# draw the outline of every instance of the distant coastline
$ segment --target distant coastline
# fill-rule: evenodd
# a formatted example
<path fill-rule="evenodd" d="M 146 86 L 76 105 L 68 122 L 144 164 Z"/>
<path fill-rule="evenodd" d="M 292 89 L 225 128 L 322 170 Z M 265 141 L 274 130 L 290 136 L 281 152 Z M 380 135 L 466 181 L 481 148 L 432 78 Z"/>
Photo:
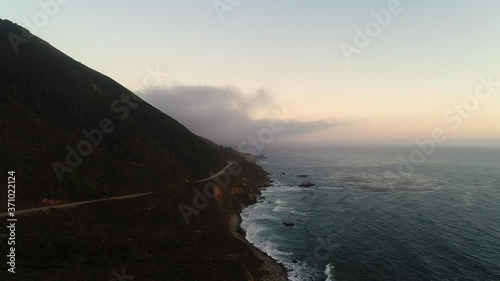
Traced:
<path fill-rule="evenodd" d="M 270 281 L 288 281 L 288 276 L 286 267 L 277 260 L 276 260 L 249 242 L 246 238 L 246 232 L 241 227 L 241 214 L 244 209 L 250 205 L 256 204 L 258 200 L 256 200 L 250 204 L 242 203 L 240 211 L 236 214 L 230 217 L 229 226 L 231 231 L 235 237 L 249 247 L 258 258 L 263 261 L 264 265 L 259 269 L 264 272 L 268 272 L 268 276 L 263 277 L 261 280 Z M 255 156 L 249 159 L 248 156 L 246 160 L 253 163 L 262 168 L 259 164 L 259 160 L 268 159 L 262 154 L 255 157 Z M 274 186 L 270 177 L 267 177 L 268 182 L 265 186 L 259 187 L 257 191 L 257 195 L 260 195 L 260 191 Z"/>

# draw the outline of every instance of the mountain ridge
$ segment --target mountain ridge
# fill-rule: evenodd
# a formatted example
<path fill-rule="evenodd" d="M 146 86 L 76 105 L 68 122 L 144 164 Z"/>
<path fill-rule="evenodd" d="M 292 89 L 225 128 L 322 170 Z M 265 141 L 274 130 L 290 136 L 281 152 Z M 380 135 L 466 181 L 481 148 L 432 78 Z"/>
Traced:
<path fill-rule="evenodd" d="M 0 43 L 2 47 L 0 55 L 0 119 L 5 121 L 0 122 L 0 154 L 7 156 L 0 159 L 0 166 L 10 170 L 29 170 L 29 176 L 19 177 L 25 184 L 20 186 L 39 186 L 23 192 L 33 207 L 34 201 L 64 193 L 63 198 L 96 197 L 145 191 L 145 185 L 157 186 L 207 177 L 211 171 L 219 171 L 227 161 L 215 150 L 174 119 L 158 110 L 112 79 L 74 60 L 34 35 L 27 43 L 18 45 L 19 52 L 6 47 L 11 43 L 9 37 L 20 36 L 27 30 L 3 19 L 0 23 Z M 65 160 L 69 154 L 75 155 L 79 144 L 90 140 L 84 133 L 99 130 L 104 119 L 116 129 L 110 134 L 103 134 L 102 143 L 91 148 L 92 152 L 87 156 L 80 155 L 82 160 L 78 167 L 69 167 Z M 60 182 L 54 164 L 62 170 L 64 180 Z M 103 170 L 113 176 L 108 179 L 98 178 Z M 127 185 L 137 186 L 126 190 L 117 190 L 117 186 Z M 26 159 L 26 152 L 36 154 Z M 72 189 L 92 189 L 84 192 Z M 38 159 L 39 163 L 32 163 L 32 159 Z M 71 169 L 63 169 L 61 164 Z M 34 147 L 31 140 L 36 140 Z M 141 183 L 138 179 L 146 181 Z"/>
<path fill-rule="evenodd" d="M 258 165 L 248 162 L 239 152 L 195 135 L 174 119 L 155 108 L 112 79 L 76 61 L 37 37 L 29 35 L 30 41 L 13 48 L 7 48 L 12 38 L 28 35 L 25 29 L 9 21 L 0 20 L 0 146 L 0 171 L 15 171 L 16 210 L 24 210 L 36 207 L 57 205 L 62 208 L 42 208 L 23 216 L 16 234 L 16 275 L 7 272 L 7 262 L 0 265 L 0 280 L 42 280 L 46 281 L 107 280 L 126 270 L 128 277 L 140 280 L 268 280 L 286 280 L 285 269 L 245 241 L 236 231 L 234 222 L 244 205 L 255 203 L 262 187 L 269 186 L 268 174 Z M 0 207 L 6 209 L 8 200 L 5 193 L 0 193 Z M 1 243 L 2 252 L 8 252 L 7 243 Z"/>

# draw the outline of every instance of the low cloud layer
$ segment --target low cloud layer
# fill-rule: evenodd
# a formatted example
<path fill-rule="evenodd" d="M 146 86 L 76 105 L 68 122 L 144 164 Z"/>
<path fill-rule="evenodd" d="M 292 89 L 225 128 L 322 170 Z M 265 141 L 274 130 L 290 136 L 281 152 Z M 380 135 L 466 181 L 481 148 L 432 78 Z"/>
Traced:
<path fill-rule="evenodd" d="M 240 90 L 228 87 L 194 86 L 172 86 L 167 88 L 149 89 L 138 93 L 142 98 L 184 125 L 194 133 L 214 141 L 220 144 L 236 146 L 245 141 L 251 136 L 258 136 L 263 129 L 274 127 L 284 128 L 274 134 L 276 139 L 297 135 L 302 135 L 322 130 L 333 129 L 341 124 L 337 121 L 321 120 L 308 122 L 289 119 L 284 111 L 275 104 L 271 95 L 266 90 L 260 90 L 250 95 L 243 94 Z M 265 116 L 265 118 L 251 118 L 256 115 Z"/>

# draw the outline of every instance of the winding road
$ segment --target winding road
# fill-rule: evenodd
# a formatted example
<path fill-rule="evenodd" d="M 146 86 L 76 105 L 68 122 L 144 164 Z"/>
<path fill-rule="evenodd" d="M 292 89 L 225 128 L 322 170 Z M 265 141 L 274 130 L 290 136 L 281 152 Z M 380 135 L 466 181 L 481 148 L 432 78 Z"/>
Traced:
<path fill-rule="evenodd" d="M 234 162 L 230 161 L 228 161 L 228 165 L 226 166 L 222 169 L 216 174 L 212 175 L 212 176 L 202 180 L 199 180 L 192 183 L 197 183 L 204 182 L 208 181 L 220 176 L 221 175 L 226 172 L 226 170 L 235 164 Z"/>
<path fill-rule="evenodd" d="M 152 194 L 152 192 L 143 193 L 128 195 L 101 199 L 85 201 L 76 202 L 54 205 L 46 206 L 28 209 L 16 210 L 15 217 L 31 214 L 35 212 L 46 211 L 53 209 L 60 209 L 73 208 L 77 207 L 81 205 L 95 203 L 99 202 L 129 199 L 140 197 Z M 192 182 L 195 183 L 206 182 L 219 176 L 226 172 L 227 169 L 234 165 L 234 163 L 228 160 L 228 165 L 226 166 L 217 173 L 205 179 Z M 5 212 L 0 214 L 0 218 L 8 217 L 9 213 Z"/>
<path fill-rule="evenodd" d="M 20 210 L 16 210 L 15 217 L 29 214 L 35 212 L 43 211 L 47 211 L 51 209 L 57 209 L 72 208 L 77 207 L 81 205 L 99 202 L 117 200 L 128 199 L 145 196 L 146 195 L 152 194 L 152 192 L 145 193 L 137 194 L 115 197 L 108 198 L 86 201 L 84 201 L 69 203 L 54 205 L 47 206 Z M 0 213 L 0 217 L 7 217 L 9 213 Z"/>

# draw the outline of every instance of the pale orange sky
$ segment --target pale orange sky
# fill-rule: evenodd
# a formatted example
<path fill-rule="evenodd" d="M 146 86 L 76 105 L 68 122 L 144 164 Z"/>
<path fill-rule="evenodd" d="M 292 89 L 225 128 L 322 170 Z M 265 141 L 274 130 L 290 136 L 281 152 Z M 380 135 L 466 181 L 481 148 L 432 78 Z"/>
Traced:
<path fill-rule="evenodd" d="M 456 131 L 450 128 L 453 122 L 444 122 L 443 113 L 473 94 L 480 83 L 478 77 L 492 75 L 496 81 L 500 81 L 500 18 L 498 14 L 500 2 L 495 0 L 475 1 L 400 1 L 400 12 L 392 15 L 389 23 L 370 39 L 370 43 L 347 60 L 341 48 L 342 44 L 355 45 L 356 29 L 365 30 L 367 25 L 376 20 L 372 14 L 387 10 L 388 1 L 381 0 L 360 2 L 320 0 L 306 3 L 301 1 L 273 2 L 261 0 L 244 1 L 221 19 L 210 1 L 70 1 L 46 24 L 31 31 L 79 61 L 111 77 L 132 90 L 139 89 L 148 69 L 159 67 L 167 76 L 161 85 L 205 85 L 217 87 L 231 86 L 249 95 L 260 89 L 271 92 L 278 107 L 286 107 L 291 117 L 304 121 L 333 120 L 347 123 L 334 129 L 313 134 L 310 138 L 327 141 L 338 139 L 406 139 L 427 137 L 435 127 L 444 127 L 453 138 L 500 138 L 500 88 L 488 99 L 481 102 L 466 121 Z M 25 26 L 41 8 L 37 0 L 4 4 L 0 16 Z"/>

